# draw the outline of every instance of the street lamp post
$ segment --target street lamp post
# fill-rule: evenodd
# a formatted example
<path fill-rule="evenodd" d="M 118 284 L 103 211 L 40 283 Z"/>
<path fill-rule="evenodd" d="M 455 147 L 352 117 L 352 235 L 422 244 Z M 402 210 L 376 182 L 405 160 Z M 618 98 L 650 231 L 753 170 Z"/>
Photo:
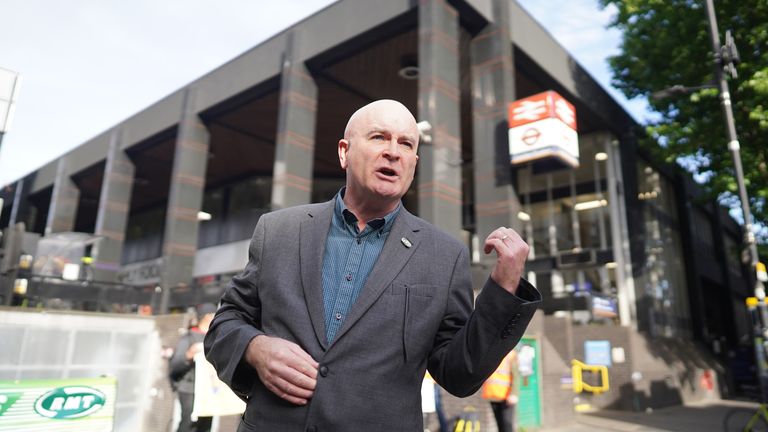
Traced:
<path fill-rule="evenodd" d="M 716 84 L 719 89 L 721 104 L 726 124 L 729 151 L 731 151 L 744 220 L 744 239 L 747 243 L 749 254 L 749 265 L 754 283 L 754 294 L 757 299 L 759 312 L 757 317 L 758 323 L 756 327 L 755 344 L 758 374 L 762 401 L 765 402 L 768 395 L 768 371 L 765 366 L 764 361 L 766 330 L 768 323 L 765 300 L 765 289 L 757 274 L 758 255 L 755 236 L 752 227 L 752 218 L 744 178 L 740 154 L 740 147 L 735 126 L 729 88 L 724 72 L 726 68 L 732 76 L 736 77 L 736 70 L 733 63 L 738 61 L 738 54 L 729 32 L 726 36 L 726 46 L 721 45 L 718 30 L 713 0 L 706 0 L 706 8 L 714 58 L 714 68 Z"/>
<path fill-rule="evenodd" d="M 752 218 L 744 178 L 740 152 L 740 146 L 736 131 L 729 88 L 723 69 L 726 67 L 735 73 L 733 65 L 734 57 L 737 57 L 730 41 L 725 46 L 721 46 L 713 2 L 713 0 L 706 0 L 706 6 L 714 59 L 714 68 L 716 84 L 719 89 L 721 104 L 726 124 L 728 143 L 728 148 L 731 152 L 744 220 L 744 239 L 747 244 L 749 253 L 749 264 L 755 283 L 754 294 L 762 304 L 765 297 L 765 292 L 762 282 L 758 279 L 756 274 L 758 261 L 758 255 L 755 236 L 753 231 Z"/>
<path fill-rule="evenodd" d="M 4 135 L 9 129 L 13 114 L 16 100 L 20 83 L 20 74 L 0 67 L 0 147 L 2 144 L 2 140 Z"/>

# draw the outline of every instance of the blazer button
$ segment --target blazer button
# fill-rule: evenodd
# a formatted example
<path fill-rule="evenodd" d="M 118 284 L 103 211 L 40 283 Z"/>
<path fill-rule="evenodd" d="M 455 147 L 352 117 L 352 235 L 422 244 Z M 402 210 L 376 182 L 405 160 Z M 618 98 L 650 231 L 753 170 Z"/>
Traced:
<path fill-rule="evenodd" d="M 321 366 L 319 370 L 321 376 L 325 377 L 328 375 L 329 371 L 327 367 L 325 366 Z"/>
<path fill-rule="evenodd" d="M 317 432 L 317 428 L 314 426 L 310 426 L 306 428 L 306 432 Z"/>

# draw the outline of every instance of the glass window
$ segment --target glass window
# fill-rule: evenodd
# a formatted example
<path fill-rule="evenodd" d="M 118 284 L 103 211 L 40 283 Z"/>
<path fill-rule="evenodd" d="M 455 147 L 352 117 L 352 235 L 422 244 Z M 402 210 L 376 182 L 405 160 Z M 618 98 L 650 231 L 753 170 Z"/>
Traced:
<path fill-rule="evenodd" d="M 580 166 L 575 169 L 566 169 L 545 173 L 535 172 L 529 165 L 516 169 L 518 191 L 523 210 L 530 218 L 531 227 L 526 227 L 526 240 L 533 245 L 536 257 L 548 256 L 561 252 L 570 252 L 580 249 L 611 249 L 611 229 L 607 187 L 607 156 L 604 150 L 604 138 L 600 135 L 579 136 L 580 156 Z"/>
<path fill-rule="evenodd" d="M 694 240 L 709 249 L 714 249 L 715 245 L 714 236 L 712 228 L 712 224 L 709 217 L 705 212 L 698 208 L 694 208 L 692 212 L 692 217 L 694 232 L 695 233 Z"/>
<path fill-rule="evenodd" d="M 228 205 L 228 214 L 232 215 L 253 210 L 268 210 L 270 207 L 272 182 L 270 177 L 256 177 L 232 185 L 230 191 L 230 197 Z"/>
<path fill-rule="evenodd" d="M 637 166 L 638 194 L 639 200 L 659 211 L 676 223 L 678 222 L 677 202 L 673 184 L 665 177 L 644 162 L 640 161 Z"/>
<path fill-rule="evenodd" d="M 205 192 L 202 209 L 211 214 L 211 219 L 200 223 L 198 238 L 198 247 L 203 248 L 248 239 L 252 236 L 254 228 L 260 216 L 269 211 L 270 207 L 272 180 L 268 177 L 253 177 L 230 184 Z"/>
<path fill-rule="evenodd" d="M 339 190 L 345 185 L 345 179 L 341 178 L 337 179 L 333 178 L 315 178 L 312 189 L 311 200 L 314 203 L 327 201 L 334 197 Z"/>
<path fill-rule="evenodd" d="M 673 184 L 644 162 L 638 162 L 638 197 L 642 203 L 644 234 L 635 236 L 636 241 L 643 241 L 644 250 L 641 275 L 638 279 L 639 309 L 640 320 L 646 323 L 651 334 L 669 337 L 688 336 L 690 332 L 689 325 L 690 320 L 682 245 L 679 229 Z"/>
<path fill-rule="evenodd" d="M 143 261 L 159 257 L 161 253 L 165 222 L 166 207 L 163 205 L 157 207 L 129 215 L 126 231 L 126 236 L 121 263 L 125 264 Z"/>
<path fill-rule="evenodd" d="M 206 190 L 204 194 L 201 210 L 204 212 L 208 213 L 214 218 L 224 216 L 225 191 L 222 187 L 218 189 L 210 190 Z"/>
<path fill-rule="evenodd" d="M 725 251 L 728 268 L 730 273 L 737 275 L 741 275 L 742 267 L 740 257 L 740 251 L 738 243 L 729 235 L 725 234 L 723 237 L 724 241 Z"/>

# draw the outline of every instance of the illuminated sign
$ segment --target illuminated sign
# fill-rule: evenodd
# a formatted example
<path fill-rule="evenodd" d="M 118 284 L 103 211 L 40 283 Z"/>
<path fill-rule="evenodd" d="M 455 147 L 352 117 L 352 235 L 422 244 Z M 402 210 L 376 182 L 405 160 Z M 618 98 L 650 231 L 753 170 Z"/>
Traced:
<path fill-rule="evenodd" d="M 579 156 L 576 114 L 574 107 L 555 91 L 547 91 L 510 103 L 508 109 L 509 133 L 509 145 L 511 164 L 516 165 L 546 159 L 552 159 L 560 165 L 575 168 L 579 166 Z"/>

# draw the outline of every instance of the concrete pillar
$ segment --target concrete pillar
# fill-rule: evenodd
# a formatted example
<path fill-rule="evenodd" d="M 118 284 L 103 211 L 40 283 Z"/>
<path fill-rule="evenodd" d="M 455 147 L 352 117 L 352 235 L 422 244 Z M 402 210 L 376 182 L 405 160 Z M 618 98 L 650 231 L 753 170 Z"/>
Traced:
<path fill-rule="evenodd" d="M 515 99 L 514 66 L 510 33 L 510 19 L 509 2 L 505 0 L 493 0 L 494 22 L 488 24 L 471 42 L 470 49 L 472 84 L 474 184 L 476 223 L 476 232 L 481 244 L 487 235 L 500 226 L 511 227 L 523 235 L 523 226 L 516 216 L 520 210 L 520 204 L 513 186 L 509 153 L 507 105 Z M 495 255 L 483 255 L 483 262 L 495 261 Z"/>
<path fill-rule="evenodd" d="M 630 250 L 630 239 L 627 222 L 626 205 L 623 176 L 621 165 L 622 152 L 618 141 L 608 133 L 603 133 L 599 139 L 603 142 L 604 150 L 608 157 L 606 163 L 607 190 L 609 199 L 610 223 L 614 260 L 617 266 L 616 271 L 617 292 L 620 324 L 626 327 L 630 327 L 634 330 L 638 330 L 637 311 L 637 304 Z"/>
<path fill-rule="evenodd" d="M 70 177 L 68 160 L 67 156 L 62 156 L 58 161 L 57 170 L 52 193 L 44 234 L 47 235 L 58 232 L 68 232 L 74 229 L 75 220 L 79 199 L 80 191 Z"/>
<path fill-rule="evenodd" d="M 111 134 L 98 207 L 95 234 L 101 238 L 94 246 L 92 251 L 94 275 L 94 280 L 115 281 L 121 262 L 121 258 L 130 206 L 130 202 L 135 168 L 132 162 L 122 149 L 122 131 L 116 128 Z"/>
<path fill-rule="evenodd" d="M 27 183 L 23 177 L 17 181 L 13 186 L 14 190 L 10 216 L 8 227 L 13 227 L 18 222 L 22 221 L 26 218 L 27 206 L 26 204 L 28 192 L 31 187 L 31 182 Z"/>
<path fill-rule="evenodd" d="M 462 222 L 462 198 L 461 185 L 462 173 L 460 115 L 459 22 L 457 11 L 444 0 L 419 0 L 418 56 L 419 72 L 418 95 L 418 121 L 427 121 L 431 126 L 431 142 L 422 141 L 419 146 L 418 191 L 418 215 L 458 238 L 461 238 Z"/>
<path fill-rule="evenodd" d="M 181 286 L 188 286 L 193 276 L 194 259 L 197 249 L 199 221 L 196 216 L 201 209 L 205 182 L 209 144 L 209 132 L 197 114 L 195 106 L 195 88 L 188 88 L 185 93 L 180 122 L 178 127 L 167 208 L 163 245 L 163 259 L 161 275 L 161 286 L 162 290 L 159 313 L 168 313 L 171 288 Z"/>
<path fill-rule="evenodd" d="M 14 292 L 14 287 L 18 272 L 18 265 L 24 239 L 24 235 L 26 230 L 24 222 L 18 222 L 8 227 L 3 233 L 7 236 L 4 240 L 4 253 L 0 260 L 0 272 L 5 277 L 0 277 L 0 292 L 3 300 L 1 304 L 7 306 L 11 306 Z"/>
<path fill-rule="evenodd" d="M 317 101 L 317 85 L 303 62 L 295 60 L 300 41 L 299 36 L 293 32 L 288 35 L 282 64 L 277 133 L 271 200 L 271 206 L 273 210 L 311 202 L 311 190 L 313 171 Z"/>

